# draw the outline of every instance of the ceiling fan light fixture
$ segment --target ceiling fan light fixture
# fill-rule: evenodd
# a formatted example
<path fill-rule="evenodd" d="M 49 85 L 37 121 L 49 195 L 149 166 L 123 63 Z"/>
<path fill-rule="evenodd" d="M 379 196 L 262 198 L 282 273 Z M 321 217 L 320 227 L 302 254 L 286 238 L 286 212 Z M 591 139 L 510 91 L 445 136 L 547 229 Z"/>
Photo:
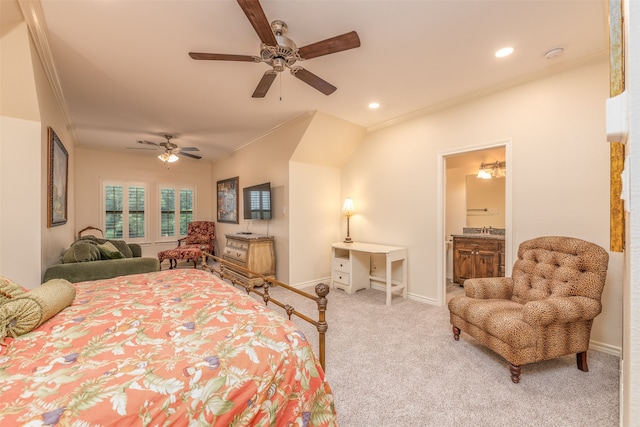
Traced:
<path fill-rule="evenodd" d="M 283 59 L 278 57 L 273 59 L 273 67 L 274 71 L 279 72 L 280 72 L 284 71 L 285 67 L 285 64 Z"/>
<path fill-rule="evenodd" d="M 178 156 L 172 153 L 166 152 L 165 152 L 158 156 L 160 160 L 166 163 L 171 163 L 176 162 L 179 158 Z"/>

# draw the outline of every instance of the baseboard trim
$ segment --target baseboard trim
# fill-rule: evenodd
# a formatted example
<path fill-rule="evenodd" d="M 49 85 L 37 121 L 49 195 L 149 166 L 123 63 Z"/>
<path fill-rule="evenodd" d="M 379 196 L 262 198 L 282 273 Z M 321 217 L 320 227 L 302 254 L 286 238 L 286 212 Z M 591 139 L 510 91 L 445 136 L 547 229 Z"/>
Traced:
<path fill-rule="evenodd" d="M 303 289 L 309 287 L 314 287 L 318 284 L 323 283 L 327 285 L 328 286 L 330 286 L 331 282 L 331 277 L 324 277 L 326 278 L 322 278 L 309 281 L 292 284 L 290 286 L 297 289 Z"/>
<path fill-rule="evenodd" d="M 595 350 L 599 351 L 616 356 L 621 358 L 622 354 L 622 351 L 620 347 L 615 346 L 595 341 L 591 340 L 589 344 L 589 348 Z"/>
<path fill-rule="evenodd" d="M 437 301 L 431 298 L 427 298 L 423 296 L 415 294 L 407 293 L 407 298 L 418 302 L 433 305 L 438 305 Z M 373 289 L 381 291 L 386 293 L 386 286 L 376 283 L 371 283 L 370 286 Z M 396 291 L 393 296 L 400 295 Z"/>

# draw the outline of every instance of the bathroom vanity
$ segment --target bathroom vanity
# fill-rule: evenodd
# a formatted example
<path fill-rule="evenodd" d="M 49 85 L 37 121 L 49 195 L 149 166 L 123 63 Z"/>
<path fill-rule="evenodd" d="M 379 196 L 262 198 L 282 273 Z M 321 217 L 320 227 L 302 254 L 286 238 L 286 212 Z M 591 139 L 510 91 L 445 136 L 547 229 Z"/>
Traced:
<path fill-rule="evenodd" d="M 462 286 L 466 279 L 486 277 L 505 277 L 504 258 L 504 250 L 505 238 L 504 234 L 492 234 L 486 233 L 469 233 L 453 235 L 453 281 Z"/>

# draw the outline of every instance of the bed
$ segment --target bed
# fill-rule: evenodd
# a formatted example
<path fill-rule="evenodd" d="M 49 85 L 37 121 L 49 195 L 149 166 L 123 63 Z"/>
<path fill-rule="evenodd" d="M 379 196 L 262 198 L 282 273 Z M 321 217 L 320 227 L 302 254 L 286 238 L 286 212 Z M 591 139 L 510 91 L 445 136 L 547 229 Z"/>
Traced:
<path fill-rule="evenodd" d="M 233 426 L 331 426 L 337 423 L 331 390 L 325 379 L 324 372 L 304 334 L 289 320 L 209 272 L 192 269 L 183 269 L 133 275 L 74 284 L 76 296 L 72 304 L 29 333 L 4 340 L 0 355 L 0 425 L 47 426 L 62 425 L 89 426 L 125 425 L 159 426 L 200 425 Z"/>

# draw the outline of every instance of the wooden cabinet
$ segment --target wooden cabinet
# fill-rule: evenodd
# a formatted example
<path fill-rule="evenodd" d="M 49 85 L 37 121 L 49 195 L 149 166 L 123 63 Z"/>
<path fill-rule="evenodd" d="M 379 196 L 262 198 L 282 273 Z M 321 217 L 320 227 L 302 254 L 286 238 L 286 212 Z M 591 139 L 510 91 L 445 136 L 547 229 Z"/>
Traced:
<path fill-rule="evenodd" d="M 464 237 L 454 236 L 453 243 L 454 282 L 462 285 L 466 279 L 472 278 L 489 277 L 504 277 L 505 273 L 504 266 L 504 239 L 476 237 Z"/>
<path fill-rule="evenodd" d="M 222 256 L 223 259 L 232 263 L 227 268 L 227 273 L 234 278 L 246 285 L 256 286 L 262 284 L 262 280 L 258 276 L 233 267 L 234 264 L 249 270 L 255 273 L 270 277 L 275 278 L 275 263 L 274 240 L 273 236 L 268 236 L 256 234 L 226 234 L 226 244 Z"/>

